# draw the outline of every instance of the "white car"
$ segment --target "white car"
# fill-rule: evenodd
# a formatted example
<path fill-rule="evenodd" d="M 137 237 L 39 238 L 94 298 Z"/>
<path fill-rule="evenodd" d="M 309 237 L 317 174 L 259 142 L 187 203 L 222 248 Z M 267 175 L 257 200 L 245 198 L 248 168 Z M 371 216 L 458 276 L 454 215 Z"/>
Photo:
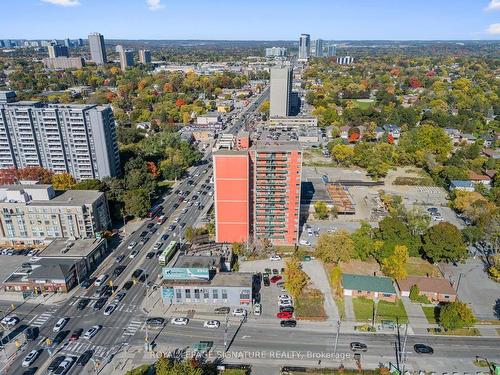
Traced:
<path fill-rule="evenodd" d="M 8 316 L 2 319 L 0 323 L 5 326 L 12 327 L 19 323 L 20 319 L 16 316 L 12 315 L 13 316 Z"/>
<path fill-rule="evenodd" d="M 216 320 L 211 320 L 209 321 L 205 321 L 204 323 L 204 327 L 209 328 L 219 328 L 220 326 L 220 321 Z"/>
<path fill-rule="evenodd" d="M 180 219 L 178 217 L 173 220 L 174 223 L 178 223 Z"/>
<path fill-rule="evenodd" d="M 137 256 L 138 252 L 138 250 L 134 250 L 130 253 L 129 258 L 131 259 L 135 258 Z"/>
<path fill-rule="evenodd" d="M 84 338 L 89 339 L 90 339 L 96 335 L 98 331 L 103 327 L 99 325 L 94 325 L 87 330 L 84 335 Z"/>
<path fill-rule="evenodd" d="M 22 367 L 30 367 L 40 355 L 40 351 L 38 350 L 33 350 L 28 353 L 28 354 L 24 359 L 22 363 Z"/>
<path fill-rule="evenodd" d="M 94 285 L 96 286 L 100 286 L 107 280 L 108 276 L 107 274 L 102 274 L 95 280 Z"/>
<path fill-rule="evenodd" d="M 137 244 L 138 243 L 134 241 L 130 243 L 127 247 L 129 250 L 132 250 Z"/>
<path fill-rule="evenodd" d="M 281 307 L 292 307 L 293 305 L 291 300 L 280 300 L 279 305 Z"/>
<path fill-rule="evenodd" d="M 189 321 L 189 319 L 184 317 L 179 317 L 177 318 L 172 318 L 171 320 L 171 324 L 176 325 L 187 325 Z"/>
<path fill-rule="evenodd" d="M 111 304 L 107 306 L 104 312 L 104 315 L 107 316 L 111 315 L 116 308 L 118 306 L 115 304 Z"/>
<path fill-rule="evenodd" d="M 63 327 L 67 324 L 70 319 L 69 317 L 65 317 L 60 319 L 59 319 L 53 328 L 53 332 L 55 332 L 57 333 L 61 331 Z"/>
<path fill-rule="evenodd" d="M 54 372 L 55 375 L 63 375 L 67 373 L 72 366 L 75 360 L 73 357 L 69 356 L 65 357 L 63 361 L 62 361 Z"/>
<path fill-rule="evenodd" d="M 247 310 L 242 308 L 237 308 L 233 310 L 233 316 L 247 316 Z"/>
<path fill-rule="evenodd" d="M 157 251 L 158 250 L 163 246 L 163 242 L 156 242 L 154 246 L 153 245 L 153 250 Z"/>
<path fill-rule="evenodd" d="M 279 261 L 281 260 L 281 256 L 277 255 L 272 255 L 269 259 L 269 260 L 274 261 Z"/>
<path fill-rule="evenodd" d="M 307 229 L 307 233 L 309 236 L 313 236 L 313 230 L 310 228 Z"/>
<path fill-rule="evenodd" d="M 301 240 L 299 241 L 300 245 L 309 246 L 311 246 L 311 242 L 307 240 Z"/>
<path fill-rule="evenodd" d="M 259 316 L 261 315 L 262 309 L 262 305 L 259 303 L 258 303 L 254 305 L 254 315 Z"/>
<path fill-rule="evenodd" d="M 292 298 L 290 296 L 286 294 L 281 294 L 283 295 L 279 295 L 278 299 L 281 300 L 288 300 Z"/>

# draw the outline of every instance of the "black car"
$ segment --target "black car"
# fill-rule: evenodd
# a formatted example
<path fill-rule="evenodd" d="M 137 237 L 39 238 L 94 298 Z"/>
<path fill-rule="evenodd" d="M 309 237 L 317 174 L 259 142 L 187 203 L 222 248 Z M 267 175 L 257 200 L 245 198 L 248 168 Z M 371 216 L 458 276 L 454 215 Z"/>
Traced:
<path fill-rule="evenodd" d="M 106 303 L 108 299 L 108 297 L 102 297 L 98 299 L 94 305 L 94 310 L 98 310 L 102 309 L 102 308 Z"/>
<path fill-rule="evenodd" d="M 89 280 L 87 279 L 83 280 L 80 284 L 80 288 L 81 287 L 85 289 L 89 288 L 91 284 Z"/>
<path fill-rule="evenodd" d="M 419 354 L 433 354 L 433 348 L 427 345 L 423 344 L 415 344 L 414 347 L 415 352 Z"/>
<path fill-rule="evenodd" d="M 154 317 L 147 319 L 146 324 L 150 326 L 163 326 L 165 321 L 165 319 L 160 317 Z"/>
<path fill-rule="evenodd" d="M 101 293 L 100 297 L 108 297 L 112 295 L 113 294 L 113 290 L 111 286 L 107 285 L 106 285 L 101 288 Z"/>
<path fill-rule="evenodd" d="M 129 290 L 133 285 L 133 281 L 130 280 L 128 281 L 124 284 L 122 289 L 127 290 Z"/>
<path fill-rule="evenodd" d="M 147 259 L 151 259 L 155 256 L 155 252 L 148 252 L 146 256 Z"/>
<path fill-rule="evenodd" d="M 136 278 L 140 277 L 143 273 L 143 270 L 139 268 L 135 270 L 132 275 L 132 278 Z"/>
<path fill-rule="evenodd" d="M 269 277 L 264 277 L 263 280 L 264 287 L 265 286 L 267 287 L 270 286 L 270 281 Z"/>
<path fill-rule="evenodd" d="M 363 351 L 361 352 L 366 352 L 367 350 L 367 345 L 363 343 L 357 342 L 353 342 L 349 344 L 352 351 L 356 352 Z"/>
<path fill-rule="evenodd" d="M 119 263 L 125 258 L 125 255 L 122 254 L 122 255 L 117 256 L 115 259 L 116 262 Z"/>
<path fill-rule="evenodd" d="M 149 229 L 153 228 L 155 224 L 152 222 L 151 222 L 147 224 L 147 229 Z"/>
<path fill-rule="evenodd" d="M 143 273 L 139 278 L 138 280 L 141 282 L 145 282 L 147 278 L 148 276 L 150 276 L 145 273 Z"/>
<path fill-rule="evenodd" d="M 154 228 L 151 228 L 149 232 L 150 234 L 154 234 L 157 230 L 159 228 L 156 227 L 152 227 Z"/>
<path fill-rule="evenodd" d="M 280 312 L 288 312 L 293 313 L 294 311 L 294 307 L 290 306 L 280 306 L 279 309 Z"/>
<path fill-rule="evenodd" d="M 179 226 L 181 227 L 179 228 L 184 228 L 186 225 L 186 223 L 184 222 L 182 224 L 181 222 Z"/>
<path fill-rule="evenodd" d="M 21 374 L 23 375 L 35 375 L 38 370 L 38 367 L 34 367 L 30 368 L 26 370 Z"/>
<path fill-rule="evenodd" d="M 283 327 L 296 327 L 297 323 L 295 320 L 283 320 L 280 322 L 280 326 Z"/>
<path fill-rule="evenodd" d="M 179 204 L 175 203 L 173 206 L 174 209 L 177 209 L 179 206 Z"/>
<path fill-rule="evenodd" d="M 77 310 L 82 310 L 89 304 L 90 300 L 91 299 L 85 298 L 81 298 L 83 299 L 80 299 L 76 307 Z"/>
<path fill-rule="evenodd" d="M 140 235 L 141 238 L 143 238 L 147 236 L 148 234 L 148 232 L 146 231 L 142 231 Z"/>
<path fill-rule="evenodd" d="M 58 333 L 53 340 L 53 345 L 54 347 L 58 345 L 67 337 L 70 332 L 69 330 L 65 330 Z"/>
<path fill-rule="evenodd" d="M 58 356 L 53 360 L 52 361 L 47 368 L 47 370 L 50 374 L 50 372 L 54 372 L 64 360 L 65 358 L 64 354 L 63 356 Z"/>
<path fill-rule="evenodd" d="M 26 340 L 28 341 L 32 341 L 36 339 L 39 335 L 39 328 L 37 327 L 29 327 L 25 329 Z"/>
<path fill-rule="evenodd" d="M 228 307 L 219 307 L 214 310 L 215 314 L 220 314 L 224 315 L 229 313 L 230 312 L 230 308 Z"/>
<path fill-rule="evenodd" d="M 112 275 L 115 277 L 117 277 L 125 270 L 126 266 L 122 265 L 121 266 L 117 266 L 113 271 Z"/>
<path fill-rule="evenodd" d="M 163 234 L 161 237 L 161 241 L 166 241 L 168 239 L 169 235 L 167 234 Z"/>
<path fill-rule="evenodd" d="M 85 352 L 80 355 L 76 362 L 76 366 L 78 366 L 82 367 L 86 365 L 92 356 L 93 354 L 93 350 L 86 350 Z"/>
<path fill-rule="evenodd" d="M 198 198 L 198 196 L 197 195 L 193 195 L 192 198 L 192 200 L 197 200 Z"/>

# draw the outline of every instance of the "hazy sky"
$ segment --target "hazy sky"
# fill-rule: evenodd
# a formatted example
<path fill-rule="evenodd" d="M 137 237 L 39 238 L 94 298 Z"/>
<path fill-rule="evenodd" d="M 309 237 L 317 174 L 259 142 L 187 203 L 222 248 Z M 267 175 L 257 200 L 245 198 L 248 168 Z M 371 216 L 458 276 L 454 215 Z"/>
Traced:
<path fill-rule="evenodd" d="M 86 37 L 90 32 L 97 31 L 104 34 L 105 38 L 142 39 L 216 39 L 239 40 L 297 40 L 299 33 L 310 33 L 312 39 L 319 38 L 335 40 L 378 39 L 406 40 L 411 39 L 500 39 L 500 0 L 250 0 L 0 0 L 2 12 L 0 31 L 0 39 L 11 38 L 41 39 Z"/>

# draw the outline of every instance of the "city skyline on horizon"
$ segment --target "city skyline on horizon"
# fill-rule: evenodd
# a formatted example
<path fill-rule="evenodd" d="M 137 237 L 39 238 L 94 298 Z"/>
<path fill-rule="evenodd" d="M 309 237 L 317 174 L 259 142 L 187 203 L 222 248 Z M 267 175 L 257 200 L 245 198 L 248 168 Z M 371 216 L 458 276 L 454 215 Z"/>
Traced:
<path fill-rule="evenodd" d="M 26 0 L 10 5 L 10 16 L 5 21 L 0 35 L 0 39 L 43 39 L 86 38 L 92 32 L 97 31 L 110 40 L 201 40 L 236 41 L 294 41 L 303 33 L 310 33 L 312 41 L 318 38 L 326 40 L 415 41 L 450 40 L 498 40 L 500 36 L 500 0 L 444 0 L 436 4 L 431 0 L 423 0 L 417 3 L 394 4 L 392 0 L 382 0 L 375 4 L 367 0 L 360 0 L 355 3 L 343 4 L 339 1 L 313 0 L 307 3 L 294 0 L 286 2 L 280 0 L 270 4 L 262 0 L 256 0 L 252 6 L 223 0 L 208 3 L 198 0 L 182 3 L 169 2 L 165 0 L 109 0 L 105 2 L 94 0 Z M 129 23 L 121 20 L 134 20 L 131 28 Z M 312 15 L 304 18 L 304 14 Z"/>

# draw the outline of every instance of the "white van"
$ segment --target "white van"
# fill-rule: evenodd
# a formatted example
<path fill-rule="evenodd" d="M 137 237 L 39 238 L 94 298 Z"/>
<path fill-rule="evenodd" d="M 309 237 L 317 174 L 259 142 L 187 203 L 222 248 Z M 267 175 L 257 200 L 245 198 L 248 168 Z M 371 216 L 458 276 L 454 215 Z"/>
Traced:
<path fill-rule="evenodd" d="M 95 280 L 94 285 L 96 286 L 100 286 L 107 280 L 108 276 L 109 275 L 103 274 L 102 274 Z"/>

